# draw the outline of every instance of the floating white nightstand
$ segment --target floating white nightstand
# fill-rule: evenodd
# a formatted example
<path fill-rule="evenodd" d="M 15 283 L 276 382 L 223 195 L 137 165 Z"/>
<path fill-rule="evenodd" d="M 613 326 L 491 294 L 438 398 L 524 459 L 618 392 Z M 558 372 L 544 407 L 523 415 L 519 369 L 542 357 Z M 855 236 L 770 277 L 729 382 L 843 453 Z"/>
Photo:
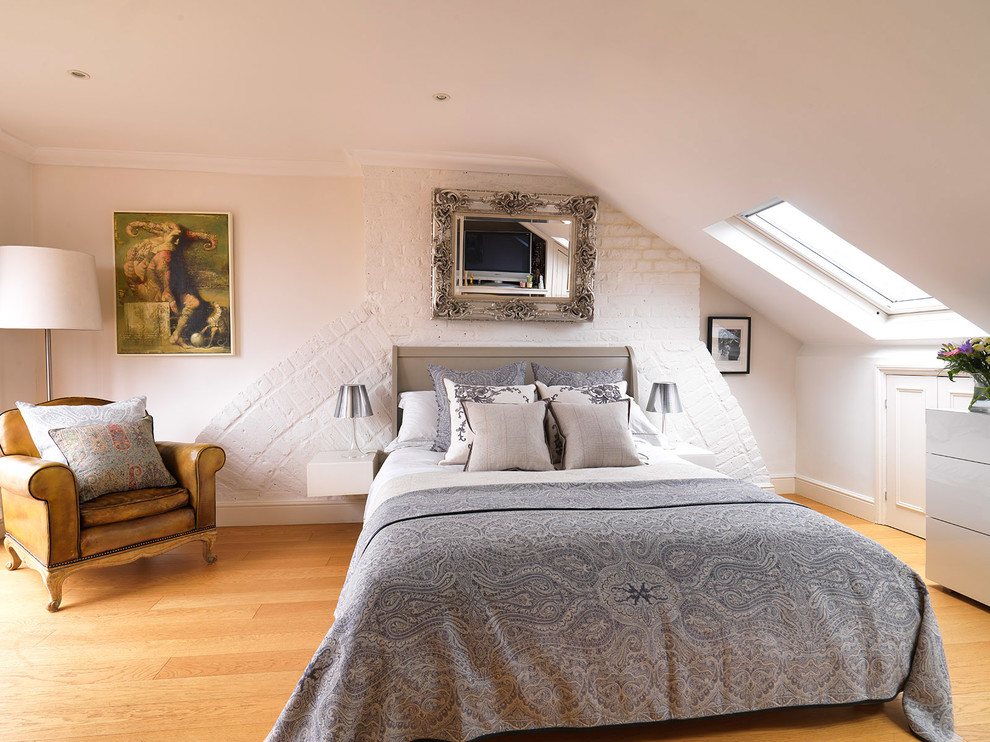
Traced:
<path fill-rule="evenodd" d="M 318 453 L 307 465 L 307 496 L 312 497 L 337 497 L 349 495 L 367 495 L 375 472 L 376 451 L 354 458 L 347 458 L 342 451 Z"/>
<path fill-rule="evenodd" d="M 716 469 L 715 460 L 715 454 L 708 450 L 695 445 L 683 442 L 679 442 L 671 449 L 664 450 L 692 463 L 714 470 Z"/>

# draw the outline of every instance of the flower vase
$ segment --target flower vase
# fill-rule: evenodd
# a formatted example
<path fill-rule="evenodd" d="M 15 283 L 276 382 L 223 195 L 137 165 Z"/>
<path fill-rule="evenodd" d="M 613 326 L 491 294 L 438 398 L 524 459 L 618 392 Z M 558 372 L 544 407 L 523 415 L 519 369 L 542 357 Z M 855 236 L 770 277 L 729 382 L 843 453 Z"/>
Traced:
<path fill-rule="evenodd" d="M 990 381 L 986 378 L 973 374 L 974 386 L 973 396 L 968 409 L 971 412 L 990 414 Z"/>
<path fill-rule="evenodd" d="M 974 386 L 973 396 L 969 406 L 969 411 L 972 412 L 990 414 L 990 387 L 982 386 Z"/>

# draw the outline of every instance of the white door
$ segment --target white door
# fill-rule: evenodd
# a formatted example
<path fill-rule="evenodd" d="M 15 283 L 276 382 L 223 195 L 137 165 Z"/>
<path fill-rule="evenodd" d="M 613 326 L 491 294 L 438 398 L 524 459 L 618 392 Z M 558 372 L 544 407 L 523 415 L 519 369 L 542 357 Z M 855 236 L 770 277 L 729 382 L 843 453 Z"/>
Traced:
<path fill-rule="evenodd" d="M 958 376 L 954 381 L 950 381 L 947 377 L 941 376 L 937 380 L 937 403 L 938 409 L 946 409 L 967 411 L 972 397 L 974 387 L 973 380 L 969 377 Z"/>
<path fill-rule="evenodd" d="M 966 409 L 972 396 L 972 379 L 960 377 L 952 383 L 945 377 L 887 374 L 885 421 L 886 434 L 885 469 L 885 502 L 883 524 L 923 537 L 925 536 L 926 486 L 926 410 L 931 409 Z"/>

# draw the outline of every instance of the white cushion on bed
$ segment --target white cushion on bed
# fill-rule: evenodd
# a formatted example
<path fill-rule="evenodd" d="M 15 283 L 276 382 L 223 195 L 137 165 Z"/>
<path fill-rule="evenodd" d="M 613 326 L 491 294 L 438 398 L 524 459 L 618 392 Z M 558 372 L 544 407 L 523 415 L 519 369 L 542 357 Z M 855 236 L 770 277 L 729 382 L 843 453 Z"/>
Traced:
<path fill-rule="evenodd" d="M 407 447 L 431 448 L 436 440 L 438 418 L 435 391 L 410 391 L 399 394 L 398 407 L 403 410 L 402 419 L 397 436 L 383 450 L 388 453 Z"/>
<path fill-rule="evenodd" d="M 495 386 L 462 384 L 444 378 L 444 384 L 449 404 L 450 424 L 450 445 L 441 464 L 464 464 L 467 460 L 470 445 L 473 440 L 473 434 L 467 423 L 462 404 L 463 400 L 487 404 L 516 404 L 531 403 L 537 401 L 536 385 Z"/>
<path fill-rule="evenodd" d="M 563 441 L 562 468 L 569 469 L 636 466 L 641 465 L 629 427 L 631 399 L 601 404 L 573 404 L 549 402 L 549 410 L 555 420 Z"/>
<path fill-rule="evenodd" d="M 554 469 L 546 443 L 544 421 L 547 404 L 540 402 L 529 404 L 484 404 L 465 400 L 461 405 L 474 436 L 465 466 L 465 471 L 501 471 L 508 470 L 547 471 Z"/>

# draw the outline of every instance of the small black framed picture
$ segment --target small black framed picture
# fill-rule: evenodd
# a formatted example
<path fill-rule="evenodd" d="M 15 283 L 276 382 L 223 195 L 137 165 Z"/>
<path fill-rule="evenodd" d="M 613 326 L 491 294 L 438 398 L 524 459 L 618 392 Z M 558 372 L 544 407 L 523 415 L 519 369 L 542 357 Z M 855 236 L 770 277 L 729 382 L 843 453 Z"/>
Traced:
<path fill-rule="evenodd" d="M 726 317 L 708 316 L 708 347 L 721 374 L 750 374 L 751 322 L 751 317 Z"/>

